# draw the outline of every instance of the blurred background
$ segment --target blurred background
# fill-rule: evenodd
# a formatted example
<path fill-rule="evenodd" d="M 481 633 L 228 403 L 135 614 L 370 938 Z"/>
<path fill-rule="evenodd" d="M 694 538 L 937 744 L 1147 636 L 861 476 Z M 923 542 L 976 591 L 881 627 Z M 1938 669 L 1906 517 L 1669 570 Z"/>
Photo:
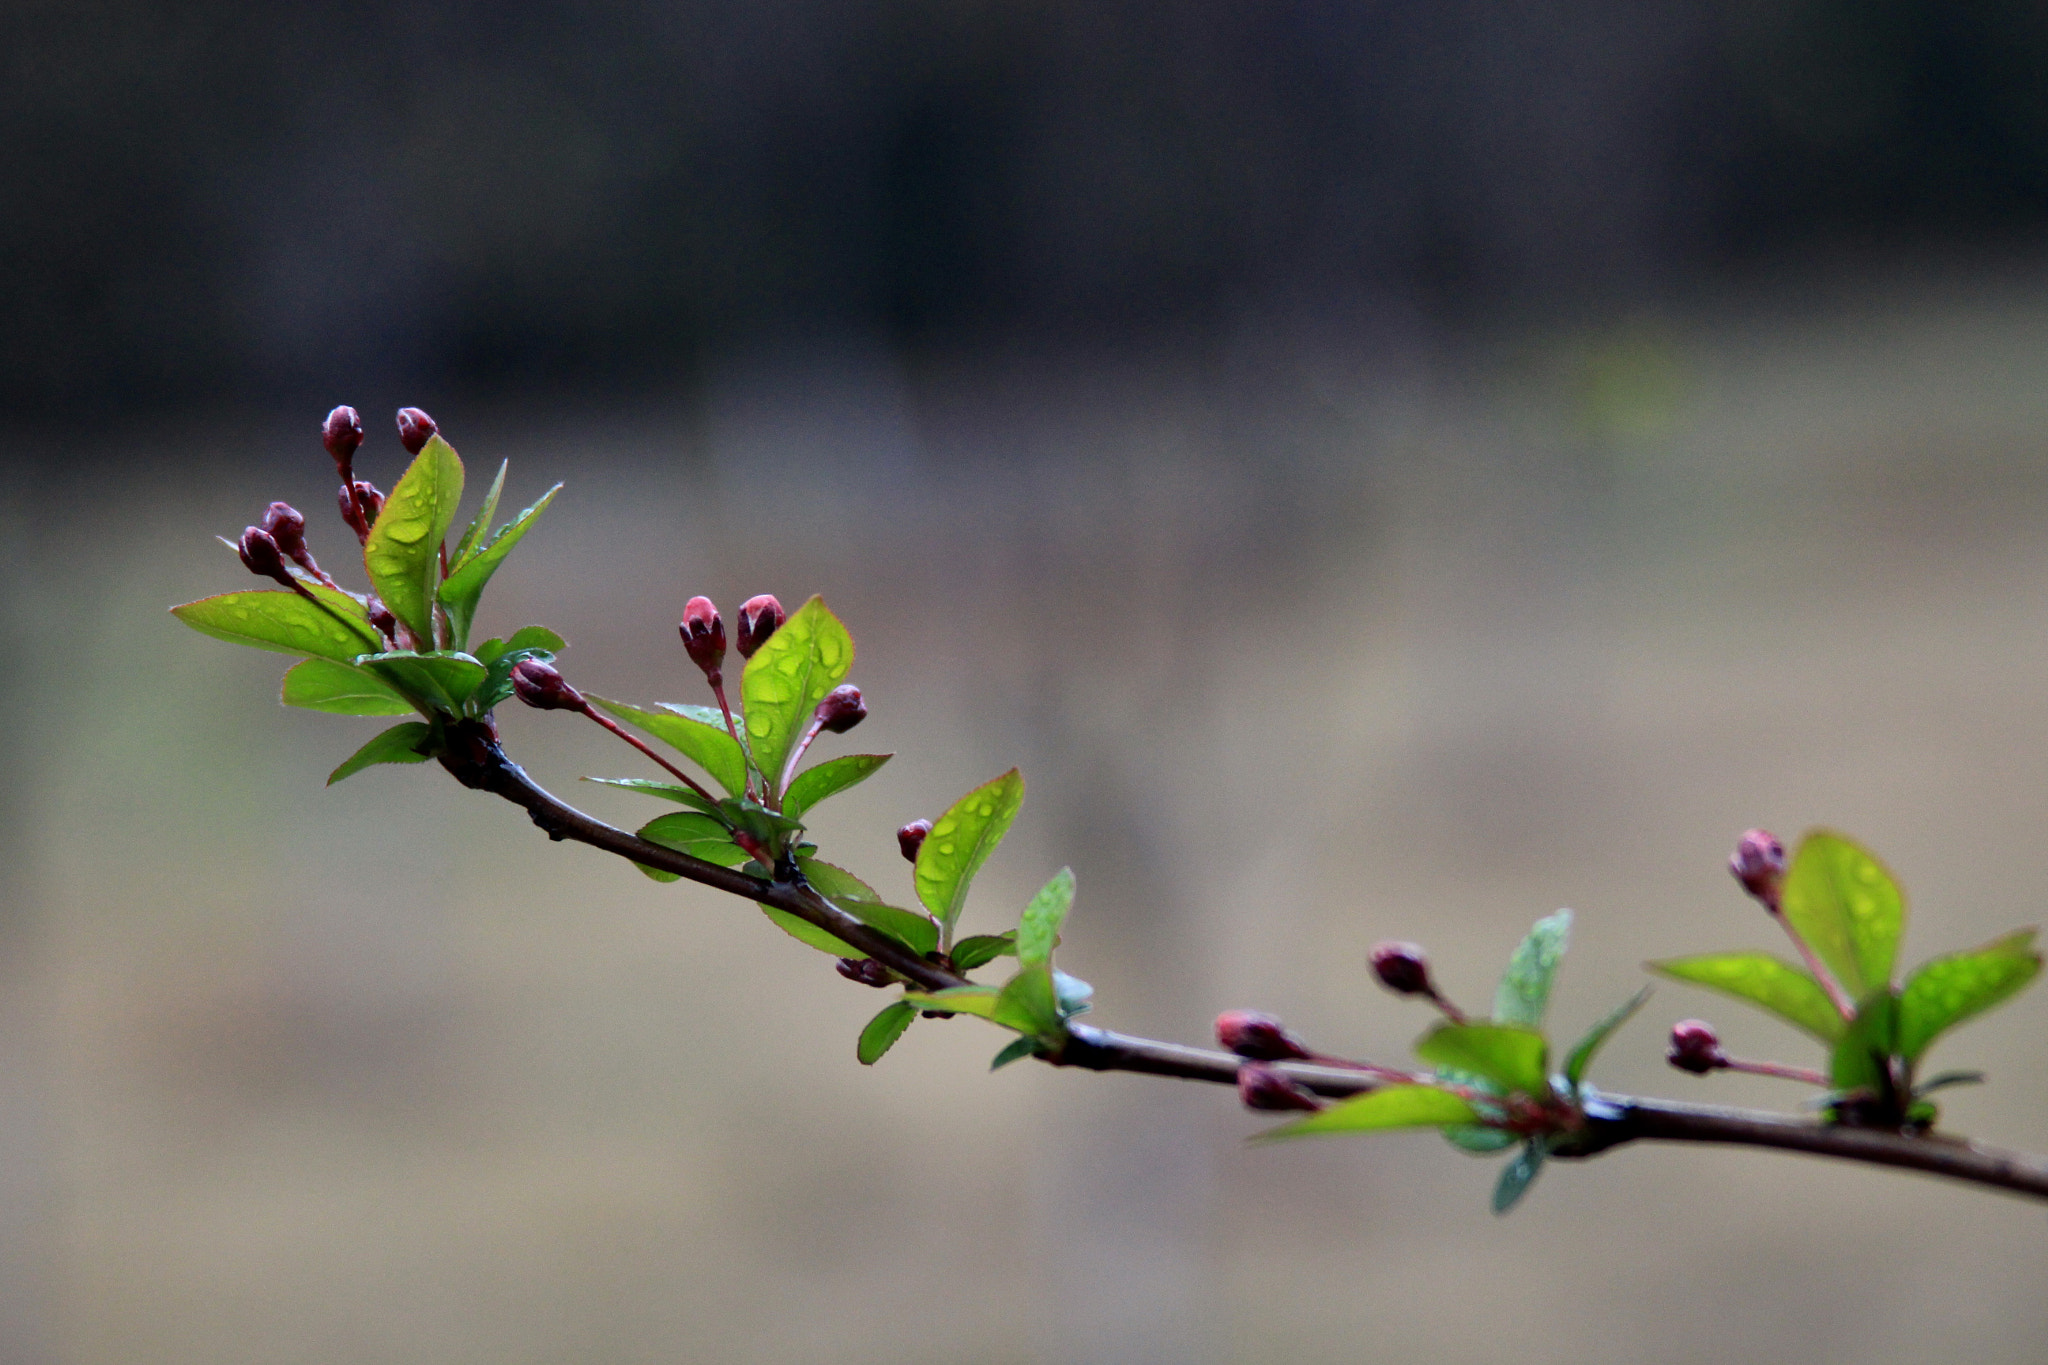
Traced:
<path fill-rule="evenodd" d="M 824 593 L 853 628 L 872 714 L 855 745 L 903 755 L 816 820 L 828 853 L 908 897 L 890 832 L 1015 763 L 1031 795 L 968 914 L 993 931 L 1063 862 L 1081 883 L 1062 965 L 1095 983 L 1105 1025 L 1197 1042 L 1223 1007 L 1271 1008 L 1321 1046 L 1396 1061 L 1427 1020 L 1372 985 L 1363 957 L 1384 936 L 1424 941 L 1456 998 L 1479 1003 L 1527 922 L 1564 904 L 1581 916 L 1552 1017 L 1569 1035 L 1636 988 L 1645 957 L 1777 943 L 1721 866 L 1743 827 L 1839 826 L 1875 846 L 1909 888 L 1913 961 L 2041 919 L 2048 850 L 2048 12 L 2026 3 L 1105 3 L 69 4 L 13 0 L 0 46 L 0 609 L 15 645 L 0 839 L 0 1362 L 1011 1362 L 2037 1360 L 2047 1324 L 2039 1207 L 1916 1178 L 1757 1153 L 1641 1148 L 1550 1170 L 1509 1220 L 1484 1211 L 1495 1170 L 1426 1135 L 1251 1149 L 1259 1122 L 1211 1087 L 1026 1067 L 986 1073 L 1001 1035 L 971 1020 L 921 1024 L 870 1072 L 852 1039 L 881 1001 L 739 905 L 540 838 L 514 810 L 413 767 L 320 783 L 377 725 L 273 705 L 284 661 L 178 629 L 164 606 L 248 583 L 219 544 L 280 497 L 305 508 L 330 568 L 349 563 L 316 423 L 338 401 L 366 412 L 362 472 L 388 488 L 401 466 L 390 410 L 426 406 L 481 479 L 510 457 L 509 504 L 569 485 L 485 598 L 481 628 L 557 627 L 576 683 L 629 700 L 703 700 L 672 633 L 686 597 Z M 1948 1092 L 1946 1122 L 1990 1141 L 2048 1150 L 2048 990 L 1943 1043 L 1934 1064 L 1989 1069 L 1990 1087 Z M 1763 1017 L 1671 984 L 1595 1073 L 1610 1088 L 1795 1108 L 1782 1082 L 1680 1076 L 1660 1062 L 1669 1022 L 1704 1014 L 1738 1052 L 1811 1063 L 1809 1046 Z M 575 779 L 643 770 L 589 727 L 527 711 L 503 717 L 511 748 L 546 783 L 620 823 L 657 811 Z"/>

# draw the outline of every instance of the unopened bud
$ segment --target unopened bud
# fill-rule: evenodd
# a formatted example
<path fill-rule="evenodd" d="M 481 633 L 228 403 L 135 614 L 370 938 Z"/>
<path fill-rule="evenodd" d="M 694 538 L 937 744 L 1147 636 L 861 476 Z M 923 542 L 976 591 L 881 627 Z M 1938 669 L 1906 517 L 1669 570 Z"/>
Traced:
<path fill-rule="evenodd" d="M 834 689 L 819 703 L 815 714 L 823 729 L 839 734 L 848 732 L 866 718 L 868 709 L 858 688 L 850 684 L 842 684 Z"/>
<path fill-rule="evenodd" d="M 302 514 L 288 504 L 281 502 L 274 502 L 269 505 L 261 524 L 262 529 L 270 534 L 282 553 L 295 561 L 303 562 L 307 555 L 304 538 L 305 520 Z"/>
<path fill-rule="evenodd" d="M 513 667 L 510 677 L 515 694 L 526 705 L 541 709 L 566 709 L 582 711 L 587 709 L 587 704 L 581 694 L 569 684 L 554 666 L 538 659 L 528 658 Z"/>
<path fill-rule="evenodd" d="M 1780 891 L 1787 866 L 1786 852 L 1778 838 L 1766 830 L 1752 829 L 1742 835 L 1729 861 L 1730 871 L 1747 892 L 1774 914 L 1779 912 Z"/>
<path fill-rule="evenodd" d="M 1667 1060 L 1673 1067 L 1695 1074 L 1703 1074 L 1729 1066 L 1728 1059 L 1721 1049 L 1715 1029 L 1705 1021 L 1694 1019 L 1680 1021 L 1673 1026 L 1670 1036 Z"/>
<path fill-rule="evenodd" d="M 906 860 L 915 863 L 920 849 L 932 828 L 932 822 L 928 819 L 920 819 L 904 825 L 896 832 L 900 851 Z"/>
<path fill-rule="evenodd" d="M 396 420 L 401 443 L 410 454 L 418 455 L 427 443 L 438 431 L 437 423 L 426 413 L 417 407 L 406 407 L 398 411 Z"/>
<path fill-rule="evenodd" d="M 695 596 L 688 601 L 679 629 L 682 642 L 689 656 L 716 687 L 722 683 L 721 665 L 726 651 L 726 639 L 723 620 L 709 597 Z"/>
<path fill-rule="evenodd" d="M 293 587 L 293 580 L 285 565 L 279 546 L 270 533 L 258 527 L 246 527 L 239 541 L 238 553 L 245 566 L 256 576 L 272 578 L 287 587 Z"/>
<path fill-rule="evenodd" d="M 1241 1057 L 1258 1061 L 1309 1058 L 1311 1054 L 1276 1016 L 1256 1011 L 1234 1010 L 1221 1013 L 1215 1021 L 1216 1035 L 1222 1046 Z"/>
<path fill-rule="evenodd" d="M 859 959 L 843 958 L 836 962 L 836 969 L 842 976 L 870 987 L 881 988 L 890 985 L 894 979 L 889 970 L 876 960 L 869 958 Z"/>
<path fill-rule="evenodd" d="M 349 478 L 353 455 L 364 439 L 361 421 L 355 409 L 346 405 L 333 408 L 323 423 L 322 434 L 323 445 L 336 463 L 338 471 L 345 480 Z"/>
<path fill-rule="evenodd" d="M 736 647 L 742 658 L 750 658 L 785 622 L 786 614 L 778 600 L 773 595 L 763 594 L 749 599 L 739 610 L 736 620 Z"/>
<path fill-rule="evenodd" d="M 1324 1102 L 1303 1086 L 1273 1066 L 1253 1061 L 1238 1067 L 1237 1082 L 1241 1102 L 1248 1108 L 1261 1111 L 1319 1110 L 1326 1106 Z"/>
<path fill-rule="evenodd" d="M 1386 941 L 1373 946 L 1369 956 L 1371 967 L 1383 985 L 1397 994 L 1434 996 L 1435 992 L 1425 952 L 1418 944 L 1396 941 Z"/>

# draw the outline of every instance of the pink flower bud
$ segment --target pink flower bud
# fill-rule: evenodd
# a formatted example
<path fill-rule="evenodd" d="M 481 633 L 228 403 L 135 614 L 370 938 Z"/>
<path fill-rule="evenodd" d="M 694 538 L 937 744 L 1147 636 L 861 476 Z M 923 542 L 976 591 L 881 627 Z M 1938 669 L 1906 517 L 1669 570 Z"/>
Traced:
<path fill-rule="evenodd" d="M 1276 1068 L 1263 1062 L 1249 1061 L 1238 1068 L 1237 1083 L 1241 1101 L 1247 1108 L 1260 1111 L 1319 1110 L 1325 1107 L 1324 1101 Z"/>
<path fill-rule="evenodd" d="M 338 471 L 345 480 L 349 479 L 353 456 L 364 439 L 362 424 L 355 408 L 343 405 L 333 409 L 323 423 L 322 434 L 323 445 L 336 462 Z"/>
<path fill-rule="evenodd" d="M 238 553 L 246 568 L 258 576 L 272 578 L 287 587 L 292 587 L 294 581 L 286 568 L 278 544 L 270 533 L 258 527 L 246 527 L 240 539 Z"/>
<path fill-rule="evenodd" d="M 521 702 L 538 709 L 568 709 L 579 712 L 589 709 L 582 695 L 566 681 L 558 669 L 546 662 L 531 658 L 522 661 L 512 669 L 510 677 L 515 694 Z"/>
<path fill-rule="evenodd" d="M 834 689 L 819 703 L 815 714 L 823 729 L 839 734 L 848 732 L 866 718 L 868 709 L 858 688 L 850 684 L 843 684 Z"/>
<path fill-rule="evenodd" d="M 1781 886 L 1787 867 L 1787 857 L 1782 843 L 1769 831 L 1753 828 L 1742 835 L 1729 862 L 1731 872 L 1746 891 L 1774 914 L 1778 913 Z"/>
<path fill-rule="evenodd" d="M 1425 951 L 1417 944 L 1397 941 L 1386 941 L 1373 946 L 1369 956 L 1370 964 L 1378 978 L 1389 990 L 1402 995 L 1435 995 Z"/>
<path fill-rule="evenodd" d="M 1277 1017 L 1257 1011 L 1233 1010 L 1219 1015 L 1215 1022 L 1216 1037 L 1225 1048 L 1241 1057 L 1259 1061 L 1309 1058 L 1311 1054 Z"/>
<path fill-rule="evenodd" d="M 426 413 L 417 407 L 406 407 L 398 411 L 396 420 L 401 443 L 410 454 L 418 455 L 427 443 L 438 431 L 437 423 Z"/>
<path fill-rule="evenodd" d="M 932 828 L 932 822 L 928 819 L 920 819 L 904 825 L 896 832 L 900 851 L 906 860 L 914 863 L 925 840 Z"/>
<path fill-rule="evenodd" d="M 726 638 L 722 618 L 709 597 L 695 596 L 688 601 L 679 629 L 682 642 L 689 656 L 716 687 L 722 682 L 721 666 L 726 650 Z"/>
<path fill-rule="evenodd" d="M 786 613 L 777 599 L 773 595 L 763 594 L 749 599 L 740 609 L 736 621 L 736 647 L 742 658 L 749 658 L 786 622 Z"/>
<path fill-rule="evenodd" d="M 1673 1067 L 1695 1074 L 1703 1074 L 1729 1066 L 1728 1060 L 1721 1048 L 1714 1027 L 1705 1021 L 1693 1019 L 1678 1022 L 1672 1028 L 1667 1059 Z"/>

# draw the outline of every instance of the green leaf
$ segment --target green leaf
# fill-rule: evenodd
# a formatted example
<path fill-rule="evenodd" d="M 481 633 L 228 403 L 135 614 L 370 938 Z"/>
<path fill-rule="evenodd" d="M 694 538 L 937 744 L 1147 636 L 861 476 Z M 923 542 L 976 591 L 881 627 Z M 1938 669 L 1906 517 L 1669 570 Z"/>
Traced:
<path fill-rule="evenodd" d="M 1498 1023 L 1540 1029 L 1557 970 L 1567 949 L 1572 913 L 1568 910 L 1561 910 L 1538 921 L 1515 951 L 1497 989 L 1492 1018 Z"/>
<path fill-rule="evenodd" d="M 1061 928 L 1071 908 L 1075 893 L 1075 879 L 1071 868 L 1063 867 L 1036 893 L 1023 912 L 1015 939 L 1016 951 L 1021 965 L 1030 965 L 1049 962 Z"/>
<path fill-rule="evenodd" d="M 1756 1004 L 1830 1045 L 1842 1037 L 1846 1024 L 1819 982 L 1802 968 L 1760 951 L 1740 951 L 1665 960 L 1646 964 L 1649 970 L 1678 981 L 1704 986 Z"/>
<path fill-rule="evenodd" d="M 1983 1084 L 1987 1078 L 1985 1072 L 1970 1070 L 1953 1070 L 1940 1073 L 1915 1086 L 1913 1091 L 1915 1098 L 1941 1089 L 1961 1085 Z"/>
<path fill-rule="evenodd" d="M 861 1032 L 857 1046 L 857 1057 L 862 1065 L 871 1066 L 880 1060 L 918 1017 L 918 1011 L 915 1006 L 899 1000 L 886 1006 L 871 1019 Z"/>
<path fill-rule="evenodd" d="M 490 639 L 472 651 L 476 657 L 488 665 L 502 655 L 517 651 L 544 651 L 554 655 L 566 648 L 566 642 L 557 634 L 544 626 L 530 625 L 519 628 L 508 640 Z"/>
<path fill-rule="evenodd" d="M 1896 952 L 1906 921 L 1905 901 L 1893 877 L 1872 854 L 1844 836 L 1820 829 L 1809 834 L 1794 855 L 1782 889 L 1782 913 L 1787 923 L 1800 934 L 1852 998 L 1860 999 L 1878 987 L 1890 984 Z"/>
<path fill-rule="evenodd" d="M 901 943 L 919 956 L 935 951 L 938 943 L 938 926 L 923 913 L 886 904 L 876 891 L 847 870 L 813 858 L 799 858 L 799 868 L 811 886 L 840 909 Z"/>
<path fill-rule="evenodd" d="M 2011 997 L 2028 984 L 2042 968 L 2042 954 L 2033 947 L 2034 929 L 2018 931 L 1973 950 L 1936 957 L 1921 965 L 1907 979 L 1899 1000 L 1898 1051 L 1909 1063 L 1916 1062 L 1939 1034 Z"/>
<path fill-rule="evenodd" d="M 586 693 L 588 699 L 616 718 L 634 725 L 661 740 L 697 763 L 730 795 L 737 797 L 744 795 L 746 780 L 746 760 L 737 743 L 722 726 L 714 727 L 667 710 L 651 711 Z"/>
<path fill-rule="evenodd" d="M 450 561 L 451 570 L 459 567 L 481 542 L 490 529 L 490 524 L 496 513 L 508 467 L 509 461 L 502 462 L 476 513 L 451 554 Z"/>
<path fill-rule="evenodd" d="M 1569 1084 L 1576 1090 L 1595 1055 L 1613 1033 L 1637 1012 L 1650 996 L 1652 988 L 1645 986 L 1594 1025 L 1574 1047 L 1568 1057 L 1564 1073 Z"/>
<path fill-rule="evenodd" d="M 1063 1030 L 1063 1019 L 1051 969 L 1044 962 L 1025 966 L 1003 987 L 992 1019 L 999 1024 L 1039 1037 L 1058 1037 Z"/>
<path fill-rule="evenodd" d="M 1888 986 L 1870 994 L 1859 1004 L 1856 1015 L 1833 1050 L 1830 1067 L 1831 1085 L 1838 1092 L 1869 1092 L 1880 1095 L 1890 1094 L 1892 1086 L 1888 1060 L 1895 1050 L 1898 1016 L 1896 997 Z"/>
<path fill-rule="evenodd" d="M 368 634 L 297 593 L 289 590 L 259 590 L 221 594 L 171 608 L 174 616 L 199 632 L 234 643 L 291 654 L 325 658 L 345 663 L 364 653 L 381 647 L 381 640 L 372 629 Z"/>
<path fill-rule="evenodd" d="M 427 724 L 415 721 L 403 723 L 380 732 L 330 774 L 326 785 L 331 786 L 365 768 L 380 764 L 408 764 L 425 762 L 429 756 L 425 749 L 432 739 L 433 731 Z"/>
<path fill-rule="evenodd" d="M 694 791 L 679 784 L 641 778 L 606 778 L 585 776 L 583 781 L 626 789 L 671 800 L 709 814 L 716 814 L 718 807 Z"/>
<path fill-rule="evenodd" d="M 1489 1023 L 1452 1024 L 1443 1022 L 1417 1042 L 1414 1050 L 1419 1057 L 1433 1065 L 1480 1075 L 1499 1086 L 1505 1093 L 1522 1093 L 1538 1098 L 1548 1098 L 1547 1043 L 1543 1035 L 1530 1029 Z"/>
<path fill-rule="evenodd" d="M 781 773 L 793 745 L 808 725 L 819 702 L 845 679 L 854 659 L 854 641 L 820 597 L 813 596 L 746 662 L 741 685 L 745 723 L 754 760 L 775 793 L 780 793 Z"/>
<path fill-rule="evenodd" d="M 961 913 L 972 880 L 1012 824 L 1024 796 L 1024 782 L 1015 768 L 966 794 L 942 815 L 920 847 L 914 869 L 914 883 L 920 900 L 949 932 Z"/>
<path fill-rule="evenodd" d="M 284 676 L 280 697 L 285 705 L 337 714 L 379 716 L 410 714 L 414 708 L 405 698 L 371 672 L 326 658 L 308 658 L 293 666 Z"/>
<path fill-rule="evenodd" d="M 996 1054 L 990 1065 L 990 1071 L 996 1071 L 1014 1062 L 1037 1054 L 1039 1047 L 1038 1039 L 1028 1036 L 1022 1036 L 1013 1040 Z"/>
<path fill-rule="evenodd" d="M 799 818 L 819 802 L 859 783 L 881 768 L 893 755 L 885 754 L 854 754 L 834 758 L 803 771 L 793 779 L 781 802 L 784 813 Z"/>
<path fill-rule="evenodd" d="M 464 477 L 462 464 L 451 447 L 438 434 L 430 438 L 388 496 L 364 546 L 364 565 L 378 597 L 424 646 L 434 643 L 432 607 L 440 577 L 440 554 L 461 497 Z"/>
<path fill-rule="evenodd" d="M 974 984 L 928 992 L 906 992 L 904 1000 L 923 1008 L 951 1014 L 967 1014 L 994 1020 L 1002 992 L 994 986 Z"/>
<path fill-rule="evenodd" d="M 1477 1125 L 1456 1125 L 1443 1128 L 1443 1136 L 1453 1145 L 1473 1155 L 1491 1155 L 1514 1145 L 1520 1140 L 1514 1133 L 1501 1129 Z"/>
<path fill-rule="evenodd" d="M 368 670 L 424 708 L 459 716 L 467 703 L 481 689 L 489 673 L 485 666 L 471 655 L 453 651 L 419 653 L 401 651 L 359 657 L 357 665 Z"/>
<path fill-rule="evenodd" d="M 1003 955 L 1015 953 L 1015 934 L 1013 930 L 1000 935 L 977 935 L 960 940 L 955 944 L 950 956 L 955 969 L 962 972 L 972 971 Z"/>
<path fill-rule="evenodd" d="M 1327 1108 L 1258 1135 L 1263 1140 L 1420 1127 L 1473 1124 L 1480 1115 L 1466 1099 L 1431 1085 L 1389 1085 L 1336 1103 Z"/>
<path fill-rule="evenodd" d="M 866 955 L 826 931 L 791 913 L 762 903 L 759 907 L 767 917 L 791 936 L 807 945 L 839 958 L 864 959 Z"/>
<path fill-rule="evenodd" d="M 636 832 L 640 838 L 725 867 L 738 867 L 749 860 L 750 855 L 731 841 L 730 831 L 714 817 L 696 812 L 678 812 L 654 818 Z M 672 879 L 676 874 L 664 874 L 661 879 Z"/>
<path fill-rule="evenodd" d="M 1503 1170 L 1492 1195 L 1491 1208 L 1496 1215 L 1505 1214 L 1523 1197 L 1541 1169 L 1547 1150 L 1536 1140 L 1530 1140 Z"/>
<path fill-rule="evenodd" d="M 532 526 L 563 485 L 557 483 L 536 502 L 468 555 L 459 566 L 451 565 L 451 572 L 439 589 L 439 597 L 448 614 L 454 638 L 458 643 L 466 641 L 481 594 L 504 558 Z"/>

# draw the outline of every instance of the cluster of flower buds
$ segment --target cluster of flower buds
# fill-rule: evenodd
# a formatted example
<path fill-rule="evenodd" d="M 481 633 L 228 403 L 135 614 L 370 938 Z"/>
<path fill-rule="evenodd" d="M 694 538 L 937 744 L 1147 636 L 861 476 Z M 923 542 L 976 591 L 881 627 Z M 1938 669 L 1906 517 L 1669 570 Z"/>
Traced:
<path fill-rule="evenodd" d="M 906 824 L 897 831 L 899 849 L 906 860 L 915 863 L 922 845 L 932 829 L 932 822 L 928 819 L 919 819 Z"/>
<path fill-rule="evenodd" d="M 1677 1022 L 1671 1030 L 1667 1060 L 1674 1068 L 1700 1075 L 1729 1067 L 1730 1061 L 1722 1049 L 1713 1026 L 1703 1020 L 1690 1019 Z"/>
<path fill-rule="evenodd" d="M 564 709 L 579 712 L 589 712 L 588 703 L 552 664 L 528 657 L 513 667 L 510 678 L 516 697 L 527 705 L 541 710 Z"/>
<path fill-rule="evenodd" d="M 882 988 L 891 985 L 896 979 L 890 971 L 879 962 L 871 958 L 854 959 L 842 958 L 837 961 L 836 970 L 846 978 L 874 988 Z"/>
<path fill-rule="evenodd" d="M 364 438 L 362 424 L 355 409 L 345 405 L 332 410 L 323 424 L 322 437 L 324 446 L 335 461 L 341 479 L 337 500 L 341 516 L 360 541 L 365 541 L 382 508 L 383 496 L 372 484 L 354 479 L 353 459 Z"/>
<path fill-rule="evenodd" d="M 1241 1102 L 1249 1109 L 1260 1111 L 1320 1110 L 1325 1107 L 1325 1102 L 1304 1086 L 1275 1067 L 1264 1062 L 1248 1061 L 1237 1070 L 1237 1084 Z"/>
<path fill-rule="evenodd" d="M 1776 836 L 1763 829 L 1751 829 L 1742 835 L 1730 860 L 1730 871 L 1748 894 L 1755 898 L 1773 915 L 1780 913 L 1781 890 L 1788 864 L 1784 846 Z"/>
<path fill-rule="evenodd" d="M 1245 1059 L 1256 1061 L 1268 1061 L 1309 1059 L 1313 1055 L 1277 1017 L 1262 1012 L 1247 1010 L 1232 1010 L 1220 1014 L 1215 1021 L 1216 1037 L 1226 1049 Z"/>

